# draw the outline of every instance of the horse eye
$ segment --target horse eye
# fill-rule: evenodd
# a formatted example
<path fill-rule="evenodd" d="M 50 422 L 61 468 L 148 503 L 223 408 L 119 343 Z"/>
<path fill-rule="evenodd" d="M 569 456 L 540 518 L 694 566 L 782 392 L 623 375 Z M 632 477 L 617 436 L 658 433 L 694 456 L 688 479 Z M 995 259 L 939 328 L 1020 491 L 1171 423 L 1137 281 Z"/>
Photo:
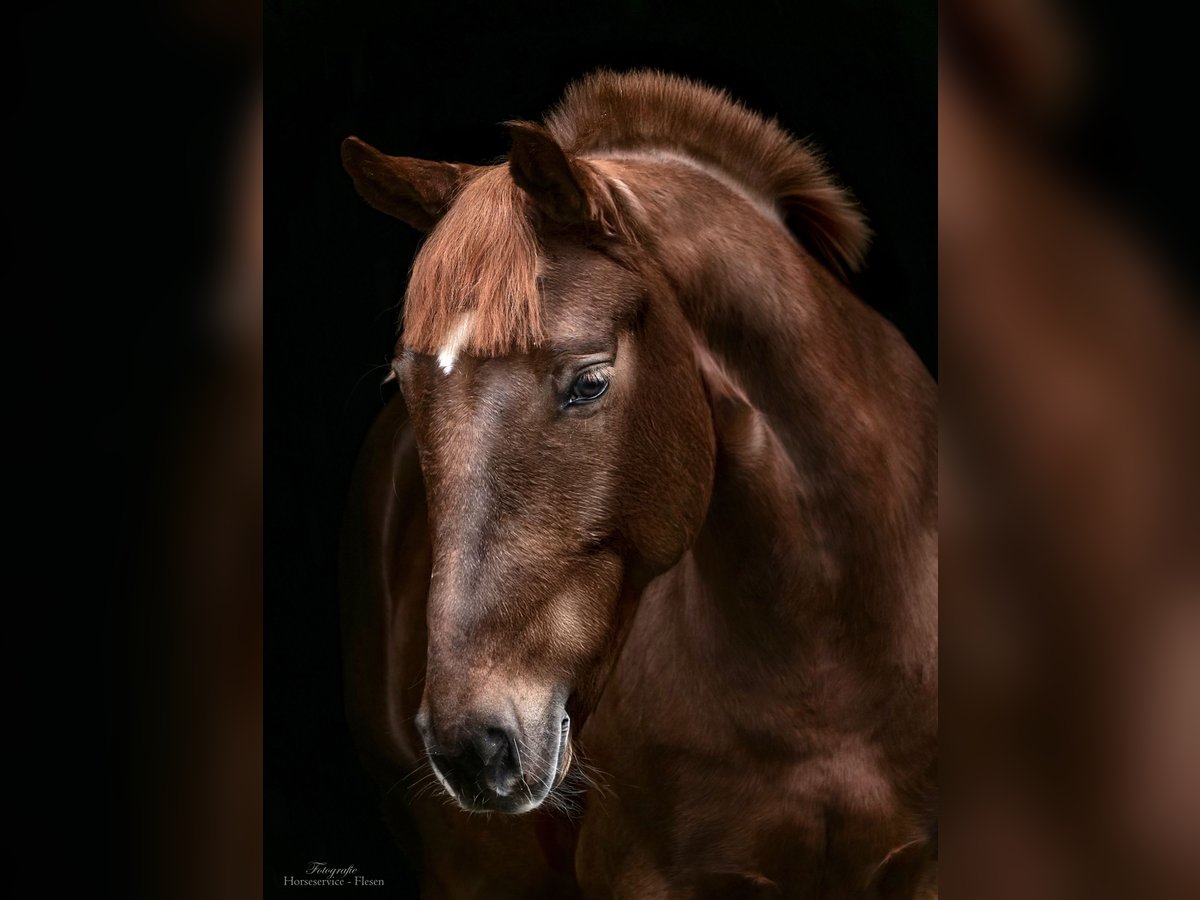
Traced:
<path fill-rule="evenodd" d="M 567 402 L 568 405 L 582 404 L 594 401 L 603 395 L 609 387 L 610 379 L 608 369 L 591 369 L 584 372 L 577 377 L 571 387 Z"/>

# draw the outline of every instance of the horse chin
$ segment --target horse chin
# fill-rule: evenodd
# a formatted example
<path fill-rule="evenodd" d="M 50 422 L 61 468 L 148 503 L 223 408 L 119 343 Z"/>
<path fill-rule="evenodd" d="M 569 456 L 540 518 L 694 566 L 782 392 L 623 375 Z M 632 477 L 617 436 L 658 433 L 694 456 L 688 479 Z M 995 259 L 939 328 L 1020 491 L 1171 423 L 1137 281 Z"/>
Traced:
<path fill-rule="evenodd" d="M 522 815 L 533 811 L 542 806 L 561 782 L 556 775 L 534 789 L 530 789 L 526 794 L 507 797 L 494 797 L 482 805 L 466 804 L 460 796 L 454 795 L 461 808 L 469 812 L 493 812 L 509 815 Z"/>
<path fill-rule="evenodd" d="M 443 783 L 447 791 L 461 809 L 470 813 L 498 813 L 506 815 L 521 815 L 537 809 L 549 796 L 552 790 L 549 782 L 536 789 L 509 796 L 492 796 L 483 802 L 468 798 Z"/>

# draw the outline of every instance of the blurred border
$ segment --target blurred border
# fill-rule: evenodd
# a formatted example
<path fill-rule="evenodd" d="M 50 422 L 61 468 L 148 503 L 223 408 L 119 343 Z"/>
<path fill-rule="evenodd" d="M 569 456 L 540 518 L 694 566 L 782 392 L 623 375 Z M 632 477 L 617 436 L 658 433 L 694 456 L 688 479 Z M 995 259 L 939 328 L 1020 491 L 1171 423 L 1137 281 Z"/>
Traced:
<path fill-rule="evenodd" d="M 951 897 L 1200 897 L 1200 618 L 1197 360 L 1197 171 L 1190 143 L 1194 50 L 1183 13 L 1163 2 L 1089 7 L 1026 0 L 943 3 L 939 106 L 940 373 L 943 393 L 944 885 Z M 45 770 L 27 807 L 34 821 L 93 822 L 93 794 L 113 802 L 90 878 L 107 870 L 126 896 L 251 896 L 262 892 L 262 331 L 261 7 L 191 0 L 156 6 L 22 8 L 14 14 L 6 154 L 10 176 L 4 282 L 11 312 L 5 366 L 13 392 L 10 476 L 19 541 L 13 631 L 31 654 L 16 684 L 36 683 L 23 742 Z M 57 868 L 78 865 L 59 840 L 48 842 Z M 113 764 L 90 762 L 99 746 L 121 752 Z"/>
<path fill-rule="evenodd" d="M 1188 149 L 1188 47 L 1178 15 L 1161 4 L 1087 10 L 1036 0 L 943 3 L 939 77 L 939 238 L 942 481 L 943 889 L 952 897 L 1194 897 L 1200 895 L 1200 536 L 1197 526 L 1197 412 L 1197 171 Z"/>

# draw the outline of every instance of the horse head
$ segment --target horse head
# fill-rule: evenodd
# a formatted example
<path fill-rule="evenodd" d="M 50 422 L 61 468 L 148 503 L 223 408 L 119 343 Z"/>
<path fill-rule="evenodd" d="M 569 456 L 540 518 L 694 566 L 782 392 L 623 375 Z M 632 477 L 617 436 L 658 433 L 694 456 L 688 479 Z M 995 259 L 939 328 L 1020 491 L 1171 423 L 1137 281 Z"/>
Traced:
<path fill-rule="evenodd" d="M 572 756 L 570 729 L 593 709 L 641 590 L 650 579 L 674 565 L 694 541 L 708 510 L 715 463 L 713 420 L 693 332 L 648 248 L 653 239 L 639 228 L 637 201 L 600 163 L 571 156 L 543 127 L 511 122 L 512 150 L 505 164 L 481 167 L 387 156 L 353 137 L 343 144 L 343 163 L 370 204 L 429 234 L 414 264 L 392 368 L 411 415 L 427 493 L 434 558 L 427 610 L 429 640 L 424 691 L 416 725 L 438 779 L 463 807 L 519 813 L 538 807 L 566 775 Z"/>

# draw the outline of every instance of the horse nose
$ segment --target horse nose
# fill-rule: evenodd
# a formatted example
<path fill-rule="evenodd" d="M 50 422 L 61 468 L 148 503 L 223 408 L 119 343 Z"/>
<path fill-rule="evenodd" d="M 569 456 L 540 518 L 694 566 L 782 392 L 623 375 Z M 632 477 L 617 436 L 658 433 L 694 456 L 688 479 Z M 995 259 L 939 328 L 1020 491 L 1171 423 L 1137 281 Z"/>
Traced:
<path fill-rule="evenodd" d="M 459 729 L 454 741 L 442 744 L 439 752 L 430 753 L 433 761 L 463 801 L 476 805 L 486 805 L 491 801 L 512 796 L 522 776 L 514 729 L 498 723 L 467 725 Z"/>
<path fill-rule="evenodd" d="M 486 729 L 474 739 L 474 749 L 485 768 L 505 764 L 511 748 L 511 742 L 507 732 L 502 729 L 493 727 Z"/>

